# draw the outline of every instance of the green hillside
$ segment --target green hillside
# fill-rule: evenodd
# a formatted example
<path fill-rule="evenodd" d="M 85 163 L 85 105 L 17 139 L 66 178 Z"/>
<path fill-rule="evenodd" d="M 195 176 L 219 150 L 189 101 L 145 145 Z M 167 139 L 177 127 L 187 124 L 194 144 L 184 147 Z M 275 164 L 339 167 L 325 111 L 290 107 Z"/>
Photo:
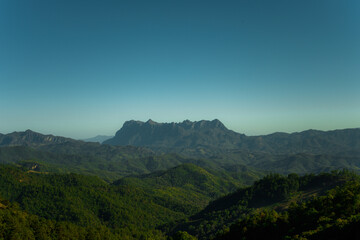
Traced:
<path fill-rule="evenodd" d="M 107 181 L 111 182 L 125 176 L 148 174 L 156 171 L 169 169 L 184 163 L 192 163 L 198 166 L 216 174 L 230 175 L 234 178 L 245 184 L 250 184 L 263 175 L 262 171 L 236 163 L 238 160 L 210 159 L 200 159 L 185 157 L 178 154 L 156 154 L 150 150 L 144 148 L 128 146 L 119 146 L 101 145 L 97 143 L 86 143 L 80 142 L 71 142 L 51 145 L 47 145 L 36 148 L 22 146 L 0 147 L 0 163 L 18 163 L 22 164 L 26 162 L 28 166 L 32 162 L 38 166 L 38 171 L 62 173 L 75 173 L 98 176 Z"/>
<path fill-rule="evenodd" d="M 102 226 L 109 229 L 113 233 L 129 236 L 138 236 L 149 234 L 160 234 L 155 228 L 179 221 L 201 210 L 211 201 L 234 190 L 240 186 L 240 181 L 220 172 L 215 175 L 193 164 L 184 164 L 168 170 L 144 175 L 122 178 L 112 184 L 107 183 L 99 177 L 82 175 L 72 173 L 66 174 L 47 172 L 48 166 L 29 161 L 20 163 L 22 165 L 4 165 L 0 167 L 0 196 L 19 205 L 21 209 L 32 215 L 49 220 L 74 224 L 79 227 Z"/>
<path fill-rule="evenodd" d="M 33 171 L 25 171 L 13 166 L 0 166 L 0 196 L 5 199 L 19 204 L 22 209 L 29 213 L 49 220 L 69 222 L 78 226 L 84 227 L 99 226 L 103 225 L 115 232 L 125 236 L 139 236 L 153 230 L 156 226 L 185 217 L 184 213 L 168 208 L 156 203 L 156 199 L 146 193 L 144 189 L 126 186 L 114 186 L 107 183 L 97 177 L 86 176 L 75 174 L 59 174 L 41 173 Z"/>
<path fill-rule="evenodd" d="M 277 174 L 271 174 L 254 183 L 252 186 L 240 189 L 235 192 L 211 202 L 205 209 L 184 221 L 171 230 L 174 232 L 179 231 L 186 231 L 202 239 L 206 239 L 213 238 L 218 235 L 228 231 L 230 226 L 241 220 L 253 215 L 262 210 L 275 210 L 280 212 L 285 211 L 294 203 L 304 201 L 313 197 L 323 195 L 329 190 L 343 184 L 348 181 L 358 181 L 358 176 L 353 173 L 346 171 L 333 171 L 335 172 L 316 175 L 311 174 L 300 177 L 295 174 L 291 174 L 284 176 Z"/>
<path fill-rule="evenodd" d="M 120 235 L 113 233 L 106 227 L 100 224 L 87 227 L 82 227 L 69 222 L 50 220 L 28 213 L 20 209 L 20 207 L 16 204 L 11 203 L 6 200 L 0 199 L 0 239 L 26 239 L 33 240 L 64 239 L 84 240 L 88 239 L 101 240 L 105 239 L 109 240 L 121 239 Z"/>
<path fill-rule="evenodd" d="M 77 142 L 73 143 L 68 143 L 43 146 L 39 148 L 33 148 L 21 146 L 5 147 L 0 147 L 0 163 L 18 163 L 24 161 L 31 161 L 42 164 L 47 167 L 44 171 L 49 171 L 63 173 L 78 173 L 98 176 L 110 182 L 124 176 L 135 174 L 143 174 L 152 172 L 158 170 L 164 170 L 178 165 L 184 162 L 195 161 L 191 159 L 182 157 L 176 154 L 170 154 L 156 155 L 151 151 L 143 148 L 127 146 L 126 147 L 103 145 L 96 143 L 90 143 Z"/>
<path fill-rule="evenodd" d="M 207 205 L 209 201 L 233 191 L 241 185 L 241 181 L 235 179 L 228 175 L 214 172 L 210 173 L 204 169 L 193 164 L 183 164 L 166 171 L 162 171 L 140 176 L 126 177 L 115 182 L 113 184 L 140 187 L 158 199 L 174 206 L 184 206 L 186 203 L 187 208 L 181 210 L 188 214 L 193 213 L 200 210 Z"/>
<path fill-rule="evenodd" d="M 325 196 L 319 196 L 305 202 L 291 204 L 287 211 L 279 213 L 273 210 L 262 210 L 246 217 L 239 221 L 224 232 L 220 233 L 216 239 L 220 240 L 243 239 L 315 239 L 319 240 L 326 239 L 359 239 L 360 235 L 360 183 L 357 181 L 349 181 L 342 185 L 330 190 Z"/>
<path fill-rule="evenodd" d="M 1 165 L 0 170 L 0 236 L 4 239 L 174 239 L 195 239 L 191 234 L 200 239 L 261 239 L 265 236 L 275 239 L 325 239 L 330 236 L 344 237 L 350 237 L 349 231 L 357 231 L 355 226 L 359 225 L 360 195 L 360 183 L 358 175 L 345 170 L 328 173 L 303 175 L 291 174 L 287 176 L 272 173 L 255 182 L 252 186 L 239 188 L 231 194 L 223 195 L 241 185 L 233 177 L 220 172 L 210 172 L 193 164 L 184 164 L 166 171 L 161 171 L 139 176 L 131 176 L 120 179 L 111 185 L 98 177 L 75 174 L 61 174 L 37 171 L 37 167 L 29 169 L 25 163 L 21 165 Z"/>

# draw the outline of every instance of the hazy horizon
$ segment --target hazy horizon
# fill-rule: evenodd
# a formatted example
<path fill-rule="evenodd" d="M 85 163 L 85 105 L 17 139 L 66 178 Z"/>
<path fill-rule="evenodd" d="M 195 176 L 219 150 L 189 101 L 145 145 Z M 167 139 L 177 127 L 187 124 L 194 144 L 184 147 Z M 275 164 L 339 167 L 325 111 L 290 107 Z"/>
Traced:
<path fill-rule="evenodd" d="M 46 1 L 42 0 L 24 1 L 0 0 L 0 81 L 2 89 L 0 96 L 0 134 L 30 129 L 37 132 L 80 139 L 90 138 L 99 135 L 114 135 L 126 120 L 153 120 L 157 122 L 181 122 L 186 119 L 193 121 L 219 119 L 228 129 L 248 135 L 263 135 L 275 132 L 298 132 L 310 129 L 329 130 L 360 127 L 360 2 L 355 0 L 342 1 L 330 0 L 308 1 L 261 0 L 243 1 L 97 1 Z"/>
<path fill-rule="evenodd" d="M 71 138 L 79 140 L 83 140 L 93 138 L 99 136 L 115 136 L 115 133 L 122 128 L 123 124 L 121 124 L 121 126 L 112 133 L 106 134 L 99 133 L 99 134 L 84 137 L 78 138 L 80 137 L 75 137 L 64 135 L 55 134 L 51 132 L 43 132 L 28 128 L 28 129 L 12 131 L 10 132 L 0 132 L 2 134 L 7 134 L 15 132 L 23 132 L 29 130 L 40 133 L 46 135 L 51 135 L 65 137 Z M 233 129 L 228 128 L 225 124 L 224 124 L 228 129 L 238 133 L 244 134 L 248 136 L 256 136 L 267 135 L 269 134 L 282 132 L 287 133 L 292 133 L 301 132 L 309 130 L 330 131 L 347 129 L 351 129 L 360 128 L 360 127 L 349 128 L 325 129 L 316 129 L 312 128 L 295 131 L 287 131 L 289 132 L 283 131 L 276 131 L 268 132 L 261 134 L 250 134 L 243 132 L 239 132 Z M 203 121 L 201 120 L 211 121 L 215 119 L 209 120 L 204 119 L 200 120 L 196 120 L 191 122 Z M 136 120 L 133 119 L 128 121 L 136 121 L 147 122 L 147 120 L 142 121 L 143 120 Z M 165 122 L 168 123 L 179 123 L 184 122 L 182 121 L 180 122 Z M 159 122 L 155 121 L 152 119 L 148 119 L 148 120 L 152 120 L 157 123 L 165 123 L 163 122 Z M 188 120 L 190 119 L 185 119 Z"/>

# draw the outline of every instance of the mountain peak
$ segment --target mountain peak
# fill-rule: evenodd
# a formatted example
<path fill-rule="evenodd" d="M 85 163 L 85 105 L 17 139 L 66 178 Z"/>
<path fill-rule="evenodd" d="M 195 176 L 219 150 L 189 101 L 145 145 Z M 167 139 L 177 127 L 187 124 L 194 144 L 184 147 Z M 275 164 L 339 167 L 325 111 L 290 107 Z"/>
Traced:
<path fill-rule="evenodd" d="M 140 125 L 144 124 L 144 122 L 136 120 L 128 120 L 130 121 L 125 121 L 123 125 L 123 127 L 125 127 L 135 125 Z"/>
<path fill-rule="evenodd" d="M 238 142 L 239 134 L 229 130 L 217 119 L 211 121 L 207 120 L 195 121 L 186 120 L 179 123 L 158 123 L 150 119 L 146 122 L 136 121 L 132 120 L 124 123 L 123 127 L 116 133 L 115 137 L 104 142 L 105 144 L 118 145 L 128 145 L 171 148 L 176 147 L 184 148 L 201 146 L 218 147 L 224 147 L 230 144 L 232 149 L 234 146 L 234 142 Z"/>
<path fill-rule="evenodd" d="M 62 143 L 70 141 L 75 141 L 75 140 L 68 138 L 50 135 L 44 135 L 40 133 L 33 131 L 29 129 L 23 132 L 14 132 L 9 134 L 3 135 L 0 139 L 0 146 L 15 146 L 19 145 L 28 146 L 36 146 L 49 144 Z"/>
<path fill-rule="evenodd" d="M 159 124 L 151 119 L 150 119 L 145 123 L 149 125 L 154 125 Z"/>
<path fill-rule="evenodd" d="M 184 124 L 189 124 L 193 123 L 189 120 L 187 119 L 182 122 Z"/>

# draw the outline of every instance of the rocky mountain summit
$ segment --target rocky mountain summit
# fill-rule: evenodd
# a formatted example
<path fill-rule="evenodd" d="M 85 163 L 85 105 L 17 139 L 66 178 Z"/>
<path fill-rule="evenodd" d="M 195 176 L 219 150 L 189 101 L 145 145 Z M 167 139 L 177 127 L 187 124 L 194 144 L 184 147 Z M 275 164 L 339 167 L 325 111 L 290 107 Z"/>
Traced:
<path fill-rule="evenodd" d="M 349 151 L 360 151 L 360 128 L 328 131 L 310 130 L 292 133 L 275 133 L 267 135 L 257 136 L 248 136 L 229 130 L 217 119 L 210 121 L 204 120 L 192 122 L 188 120 L 178 123 L 159 123 L 155 122 L 150 119 L 146 122 L 132 120 L 125 122 L 123 126 L 116 134 L 113 138 L 103 142 L 104 144 L 117 145 L 129 145 L 149 147 L 153 149 L 168 149 L 168 151 L 184 153 L 184 149 L 196 149 L 216 150 L 226 151 L 230 150 L 256 152 L 261 152 L 275 154 L 285 154 L 308 153 L 314 154 L 335 153 Z"/>
<path fill-rule="evenodd" d="M 149 119 L 147 122 L 135 121 L 134 120 L 125 122 L 122 128 L 116 133 L 115 137 L 104 142 L 104 144 L 117 145 L 128 145 L 141 146 L 175 148 L 184 148 L 201 146 L 208 147 L 215 147 L 236 148 L 236 145 L 245 135 L 234 132 L 228 129 L 217 119 L 210 121 L 205 120 L 192 122 L 193 121 L 186 120 L 180 123 L 158 123 Z"/>

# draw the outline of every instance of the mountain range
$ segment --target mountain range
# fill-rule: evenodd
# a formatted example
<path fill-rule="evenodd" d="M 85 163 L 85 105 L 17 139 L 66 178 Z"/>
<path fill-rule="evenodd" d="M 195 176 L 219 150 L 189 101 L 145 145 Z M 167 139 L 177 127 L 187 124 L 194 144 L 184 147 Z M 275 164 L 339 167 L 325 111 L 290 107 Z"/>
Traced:
<path fill-rule="evenodd" d="M 329 131 L 310 130 L 298 133 L 277 133 L 260 136 L 248 136 L 229 130 L 219 120 L 175 123 L 157 123 L 150 120 L 146 122 L 129 121 L 111 138 L 102 144 L 37 133 L 30 130 L 0 135 L 0 239 L 165 239 L 169 240 L 194 239 L 189 233 L 200 239 L 238 239 L 241 235 L 249 239 L 304 239 L 345 239 L 354 239 L 350 233 L 356 231 L 359 221 L 360 180 L 356 173 L 360 172 L 360 129 L 349 129 Z M 343 168 L 352 170 L 337 171 Z"/>
<path fill-rule="evenodd" d="M 341 152 L 360 151 L 360 128 L 327 131 L 311 130 L 293 133 L 275 133 L 267 135 L 255 136 L 248 136 L 233 131 L 226 128 L 218 119 L 210 121 L 205 120 L 192 122 L 188 120 L 178 123 L 157 123 L 151 120 L 144 122 L 131 120 L 124 123 L 122 128 L 116 132 L 115 136 L 102 142 L 107 145 L 124 146 L 128 145 L 149 148 L 154 151 L 173 152 L 181 153 L 194 156 L 202 152 L 204 156 L 208 153 L 208 155 L 227 152 L 241 151 L 246 152 L 258 152 L 274 154 L 294 154 L 298 153 L 321 154 L 332 154 Z M 45 135 L 28 130 L 24 132 L 15 132 L 7 134 L 0 134 L 0 146 L 25 146 L 36 147 L 67 143 L 78 143 L 83 141 L 62 137 L 50 135 Z M 103 139 L 108 138 L 108 136 L 100 136 L 86 141 L 94 141 L 99 142 Z"/>
<path fill-rule="evenodd" d="M 115 180 L 120 177 L 135 174 L 145 174 L 160 170 L 165 170 L 183 163 L 192 163 L 208 170 L 212 169 L 229 172 L 233 169 L 242 169 L 246 165 L 247 171 L 264 172 L 276 172 L 286 174 L 293 172 L 300 174 L 326 172 L 336 169 L 345 168 L 360 171 L 360 128 L 328 131 L 309 130 L 297 133 L 276 133 L 260 136 L 248 136 L 229 130 L 217 119 L 210 121 L 202 121 L 192 122 L 187 120 L 180 123 L 157 123 L 151 120 L 146 122 L 134 121 L 127 121 L 114 137 L 101 144 L 93 142 L 88 142 L 50 135 L 45 135 L 28 130 L 24 132 L 17 132 L 6 134 L 0 134 L 0 159 L 4 162 L 15 162 L 33 160 L 43 163 L 49 164 L 54 168 L 80 173 L 84 171 L 100 176 L 110 181 Z"/>
<path fill-rule="evenodd" d="M 188 120 L 178 123 L 157 123 L 151 120 L 146 122 L 136 121 L 127 121 L 119 131 L 117 131 L 114 137 L 103 142 L 104 144 L 117 145 L 130 145 L 148 147 L 154 150 L 160 150 L 172 152 L 186 153 L 190 153 L 189 149 L 201 149 L 205 152 L 210 149 L 214 152 L 234 149 L 243 151 L 258 152 L 263 152 L 277 154 L 311 153 L 313 154 L 332 153 L 356 150 L 360 149 L 360 128 L 329 131 L 310 130 L 288 134 L 289 133 L 275 133 L 267 135 L 257 136 L 247 136 L 227 129 L 218 119 L 210 121 L 205 120 L 192 122 Z"/>

